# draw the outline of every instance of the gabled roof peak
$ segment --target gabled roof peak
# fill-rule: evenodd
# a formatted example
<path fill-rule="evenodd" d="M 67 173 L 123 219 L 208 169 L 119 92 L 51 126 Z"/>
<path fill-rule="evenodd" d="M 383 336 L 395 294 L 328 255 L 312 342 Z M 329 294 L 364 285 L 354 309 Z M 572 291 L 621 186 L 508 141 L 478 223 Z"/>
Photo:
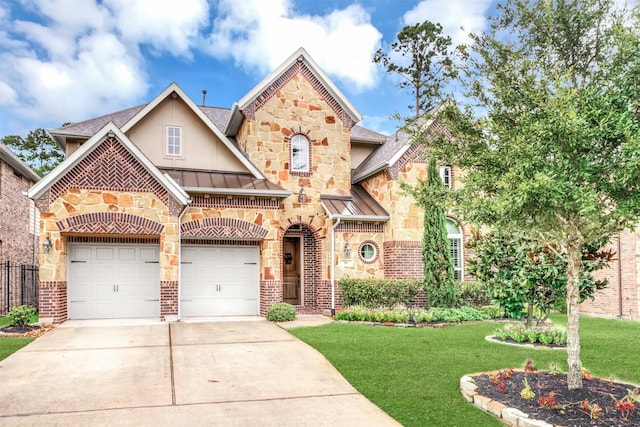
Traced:
<path fill-rule="evenodd" d="M 326 102 L 333 108 L 343 121 L 346 127 L 351 128 L 362 119 L 361 115 L 316 63 L 304 48 L 300 47 L 286 60 L 259 83 L 233 106 L 231 116 L 225 131 L 227 135 L 234 136 L 243 120 L 243 115 L 252 119 L 256 110 L 266 103 L 274 93 L 287 83 L 296 74 L 301 73 L 307 78 L 317 91 L 323 94 Z"/>

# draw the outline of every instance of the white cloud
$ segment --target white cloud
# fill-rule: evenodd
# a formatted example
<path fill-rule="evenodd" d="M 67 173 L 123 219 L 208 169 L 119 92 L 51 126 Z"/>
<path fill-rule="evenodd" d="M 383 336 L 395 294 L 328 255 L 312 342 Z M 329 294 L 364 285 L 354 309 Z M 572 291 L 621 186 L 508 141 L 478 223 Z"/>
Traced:
<path fill-rule="evenodd" d="M 412 9 L 404 14 L 404 25 L 411 25 L 428 20 L 434 23 L 439 23 L 442 25 L 444 34 L 450 36 L 454 45 L 463 44 L 468 44 L 470 41 L 468 37 L 468 33 L 478 33 L 485 29 L 486 23 L 485 14 L 494 1 L 492 0 L 476 0 L 472 1 L 464 0 L 423 0 Z"/>
<path fill-rule="evenodd" d="M 116 28 L 126 42 L 136 45 L 143 44 L 149 44 L 155 53 L 168 52 L 176 56 L 185 56 L 190 57 L 192 45 L 196 44 L 200 29 L 208 23 L 208 5 L 206 0 L 183 0 L 179 1 L 171 0 L 105 0 L 104 4 L 113 11 Z"/>
<path fill-rule="evenodd" d="M 221 0 L 218 7 L 218 16 L 214 22 L 212 32 L 209 37 L 206 48 L 211 54 L 220 59 L 233 58 L 235 64 L 249 70 L 256 70 L 262 74 L 269 72 L 279 65 L 300 46 L 304 47 L 328 74 L 339 79 L 357 90 L 370 88 L 375 84 L 377 70 L 371 59 L 375 51 L 379 46 L 382 35 L 371 23 L 370 15 L 359 5 L 351 5 L 323 16 L 296 13 L 293 4 L 287 0 L 281 0 L 265 2 L 261 0 L 236 1 L 232 0 Z"/>
<path fill-rule="evenodd" d="M 77 45 L 78 55 L 67 61 L 50 61 L 29 57 L 11 57 L 15 70 L 20 70 L 13 83 L 21 89 L 21 101 L 17 111 L 25 117 L 41 117 L 61 123 L 67 121 L 74 121 L 127 106 L 131 101 L 145 94 L 147 89 L 146 76 L 133 57 L 127 54 L 124 45 L 111 34 L 102 33 L 87 36 L 80 39 Z"/>

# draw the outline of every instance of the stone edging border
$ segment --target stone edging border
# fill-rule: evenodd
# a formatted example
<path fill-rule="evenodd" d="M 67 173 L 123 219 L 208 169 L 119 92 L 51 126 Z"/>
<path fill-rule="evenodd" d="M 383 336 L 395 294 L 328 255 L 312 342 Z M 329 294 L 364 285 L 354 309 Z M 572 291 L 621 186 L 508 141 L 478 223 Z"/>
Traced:
<path fill-rule="evenodd" d="M 488 397 L 481 395 L 477 392 L 477 386 L 472 379 L 477 376 L 495 374 L 500 371 L 488 371 L 490 372 L 477 373 L 465 375 L 460 379 L 460 390 L 463 397 L 466 401 L 473 404 L 480 409 L 493 415 L 499 419 L 502 423 L 511 427 L 563 427 L 557 425 L 551 424 L 545 421 L 532 418 L 527 414 L 515 408 L 509 407 Z M 630 382 L 620 380 L 616 380 L 616 383 L 630 385 L 628 386 L 639 387 L 638 385 Z M 523 372 L 525 369 L 519 368 L 513 371 Z"/>
<path fill-rule="evenodd" d="M 466 401 L 473 404 L 480 409 L 490 413 L 496 417 L 505 424 L 512 427 L 554 427 L 554 425 L 541 420 L 530 418 L 529 415 L 517 409 L 505 405 L 488 397 L 481 395 L 477 392 L 477 385 L 473 382 L 473 377 L 486 374 L 491 374 L 492 372 L 482 373 L 464 375 L 460 380 L 460 390 L 462 395 Z"/>
<path fill-rule="evenodd" d="M 536 345 L 529 343 L 521 343 L 509 342 L 501 340 L 492 335 L 490 336 L 485 336 L 485 340 L 490 342 L 497 343 L 503 345 L 507 345 L 519 347 L 528 347 L 536 349 L 547 350 L 562 350 L 566 351 L 566 346 L 560 347 L 561 346 L 553 347 L 542 345 Z"/>

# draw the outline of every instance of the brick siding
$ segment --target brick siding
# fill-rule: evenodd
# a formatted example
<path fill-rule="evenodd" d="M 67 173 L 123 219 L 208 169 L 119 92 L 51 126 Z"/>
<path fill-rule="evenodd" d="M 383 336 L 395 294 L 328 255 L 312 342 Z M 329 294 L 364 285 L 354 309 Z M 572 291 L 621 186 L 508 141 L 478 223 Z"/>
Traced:
<path fill-rule="evenodd" d="M 178 307 L 179 303 L 178 298 L 178 281 L 160 281 L 160 314 L 163 321 L 166 316 L 174 315 L 178 315 Z"/>
<path fill-rule="evenodd" d="M 67 281 L 39 281 L 39 315 L 40 319 L 49 319 L 56 323 L 60 323 L 66 321 L 68 317 L 67 308 Z"/>
<path fill-rule="evenodd" d="M 636 256 L 637 244 L 635 233 L 625 229 L 620 235 L 611 241 L 607 248 L 616 252 L 615 260 L 611 262 L 609 267 L 595 273 L 595 278 L 608 278 L 609 284 L 607 288 L 596 294 L 595 301 L 588 300 L 581 304 L 580 311 L 585 314 L 600 315 L 610 317 L 619 317 L 636 319 L 640 317 L 638 311 L 638 296 Z"/>
<path fill-rule="evenodd" d="M 422 243 L 419 241 L 386 241 L 383 245 L 383 254 L 385 273 L 385 278 L 392 279 L 397 279 L 416 278 L 420 279 L 423 277 L 422 254 Z"/>
<path fill-rule="evenodd" d="M 30 232 L 30 206 L 29 199 L 21 193 L 27 190 L 33 183 L 14 171 L 10 165 L 0 159 L 0 260 L 21 264 L 37 265 L 38 243 L 38 237 Z M 40 224 L 35 224 L 36 231 Z"/>

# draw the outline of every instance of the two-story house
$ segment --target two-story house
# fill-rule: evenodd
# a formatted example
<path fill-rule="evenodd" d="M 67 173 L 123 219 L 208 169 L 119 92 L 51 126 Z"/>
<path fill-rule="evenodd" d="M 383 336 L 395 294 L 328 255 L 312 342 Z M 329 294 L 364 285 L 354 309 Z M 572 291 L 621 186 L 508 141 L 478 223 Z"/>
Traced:
<path fill-rule="evenodd" d="M 198 105 L 173 83 L 148 103 L 49 131 L 68 158 L 28 192 L 42 212 L 40 226 L 40 318 L 57 322 L 72 318 L 160 317 L 169 320 L 185 317 L 264 314 L 269 306 L 282 300 L 294 304 L 299 312 L 319 312 L 341 307 L 337 280 L 342 277 L 421 278 L 422 210 L 400 190 L 400 181 L 412 183 L 426 175 L 426 160 L 418 146 L 408 144 L 408 136 L 400 132 L 387 137 L 357 124 L 362 116 L 303 49 L 297 51 L 229 109 Z M 619 255 L 610 268 L 597 274 L 609 277 L 611 286 L 593 302 L 583 304 L 583 313 L 638 317 L 637 234 L 626 230 L 611 243 Z M 452 217 L 446 223 L 457 279 L 465 278 L 465 228 Z M 441 167 L 444 185 L 458 185 L 455 168 Z M 436 121 L 425 124 L 441 131 Z"/>
<path fill-rule="evenodd" d="M 421 277 L 421 212 L 414 202 L 400 191 L 399 180 L 412 182 L 426 174 L 426 165 L 402 132 L 388 137 L 357 125 L 362 116 L 305 51 L 301 48 L 229 109 L 197 105 L 174 83 L 147 104 L 49 131 L 68 157 L 28 192 L 41 210 L 40 318 L 59 322 L 71 318 L 158 317 L 171 320 L 179 317 L 264 314 L 269 306 L 282 300 L 292 303 L 302 312 L 329 310 L 341 304 L 336 283 L 340 277 Z M 448 223 L 457 276 L 463 276 L 462 231 L 452 217 Z M 454 180 L 450 168 L 442 169 L 446 182 Z"/>

